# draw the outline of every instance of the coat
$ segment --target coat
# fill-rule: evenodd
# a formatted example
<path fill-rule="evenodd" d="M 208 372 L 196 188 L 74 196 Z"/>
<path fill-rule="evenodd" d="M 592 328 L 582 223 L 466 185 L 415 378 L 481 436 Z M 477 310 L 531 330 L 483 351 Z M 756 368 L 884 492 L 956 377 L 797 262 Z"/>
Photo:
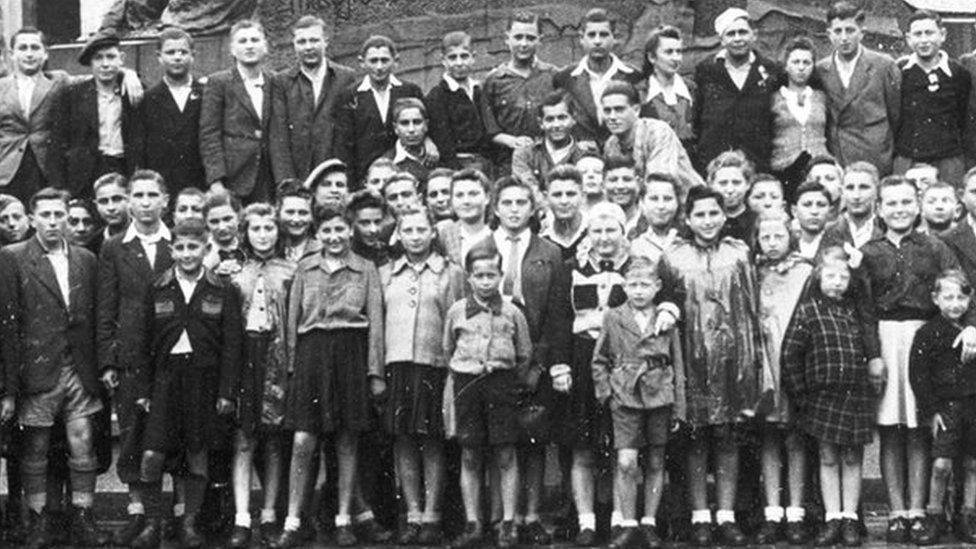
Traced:
<path fill-rule="evenodd" d="M 207 182 L 200 151 L 199 131 L 204 83 L 202 78 L 191 82 L 191 91 L 183 111 L 180 110 L 164 81 L 147 91 L 139 107 L 142 122 L 138 145 L 138 164 L 140 168 L 146 168 L 159 172 L 165 180 L 171 197 L 175 197 L 180 190 L 189 187 L 205 188 Z"/>
<path fill-rule="evenodd" d="M 273 114 L 271 97 L 275 82 L 271 74 L 265 73 L 261 117 L 255 110 L 237 67 L 211 74 L 204 89 L 201 110 L 199 135 L 200 151 L 203 161 L 208 185 L 221 181 L 228 190 L 239 196 L 248 196 L 259 184 L 258 177 L 266 177 L 262 169 L 262 160 L 268 158 L 268 134 Z"/>
<path fill-rule="evenodd" d="M 893 160 L 894 132 L 898 128 L 901 103 L 900 94 L 901 72 L 893 59 L 881 53 L 862 47 L 861 56 L 856 65 L 848 88 L 844 89 L 832 55 L 817 61 L 816 69 L 828 98 L 828 148 L 840 164 L 845 166 L 857 161 L 866 161 L 876 165 L 882 176 L 891 173 Z"/>
<path fill-rule="evenodd" d="M 102 385 L 98 380 L 95 338 L 95 306 L 97 279 L 97 260 L 90 251 L 74 245 L 68 245 L 69 278 L 70 290 L 69 304 L 65 304 L 52 265 L 38 239 L 32 238 L 0 249 L 0 347 L 6 372 L 7 394 L 28 395 L 49 391 L 57 386 L 64 356 L 68 355 L 86 391 L 96 396 Z"/>
<path fill-rule="evenodd" d="M 24 117 L 24 107 L 20 104 L 16 79 L 12 73 L 0 79 L 0 190 L 9 185 L 17 172 L 28 145 L 48 185 L 64 189 L 63 131 L 61 127 L 61 104 L 68 81 L 67 75 L 61 72 L 39 73 L 32 95 L 29 117 Z"/>
<path fill-rule="evenodd" d="M 589 73 L 580 66 L 587 61 L 585 57 L 576 65 L 571 65 L 559 71 L 553 75 L 553 88 L 569 95 L 572 110 L 576 123 L 573 129 L 573 135 L 577 140 L 590 141 L 601 144 L 609 137 L 610 133 L 602 123 L 598 113 L 601 98 L 593 96 L 589 81 Z M 620 68 L 611 77 L 612 81 L 628 83 L 635 87 L 639 87 L 644 83 L 641 73 L 629 65 L 621 63 Z"/>
<path fill-rule="evenodd" d="M 334 157 L 334 140 L 336 115 L 339 107 L 338 99 L 344 91 L 355 84 L 355 72 L 350 68 L 334 63 L 330 60 L 326 64 L 320 96 L 315 103 L 311 84 L 297 66 L 278 74 L 273 97 L 275 115 L 271 122 L 271 135 L 270 150 L 272 167 L 275 181 L 279 183 L 287 179 L 304 180 L 314 168 L 324 161 Z"/>
<path fill-rule="evenodd" d="M 976 238 L 973 227 L 970 223 L 970 219 L 967 217 L 948 230 L 941 234 L 941 239 L 957 257 L 960 267 L 966 275 L 968 281 L 972 284 L 976 281 Z"/>

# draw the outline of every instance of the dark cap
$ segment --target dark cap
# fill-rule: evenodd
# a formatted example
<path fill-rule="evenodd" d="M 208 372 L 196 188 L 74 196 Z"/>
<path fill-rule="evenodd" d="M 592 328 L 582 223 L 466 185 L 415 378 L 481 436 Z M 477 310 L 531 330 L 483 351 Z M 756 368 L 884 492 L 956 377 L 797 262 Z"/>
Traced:
<path fill-rule="evenodd" d="M 94 34 L 85 45 L 78 58 L 78 62 L 84 66 L 90 66 L 92 57 L 99 51 L 106 48 L 120 46 L 121 41 L 117 33 L 112 29 L 103 29 Z"/>

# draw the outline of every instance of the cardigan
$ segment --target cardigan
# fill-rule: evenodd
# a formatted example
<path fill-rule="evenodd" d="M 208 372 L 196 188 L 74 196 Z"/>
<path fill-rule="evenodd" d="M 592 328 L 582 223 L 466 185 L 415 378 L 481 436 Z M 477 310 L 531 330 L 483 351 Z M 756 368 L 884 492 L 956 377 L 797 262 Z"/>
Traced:
<path fill-rule="evenodd" d="M 829 154 L 826 145 L 826 130 L 827 118 L 826 95 L 821 90 L 814 90 L 809 98 L 810 110 L 809 117 L 805 124 L 801 124 L 790 111 L 783 93 L 775 93 L 772 98 L 773 128 L 772 148 L 770 165 L 773 170 L 781 171 L 791 166 L 800 154 L 805 151 L 809 153 L 811 157 L 815 157 Z"/>

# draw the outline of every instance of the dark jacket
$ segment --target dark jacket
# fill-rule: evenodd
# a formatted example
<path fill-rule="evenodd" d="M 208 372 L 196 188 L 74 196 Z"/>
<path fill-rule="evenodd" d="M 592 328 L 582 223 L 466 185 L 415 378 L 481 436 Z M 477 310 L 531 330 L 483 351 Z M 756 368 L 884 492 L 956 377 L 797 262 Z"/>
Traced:
<path fill-rule="evenodd" d="M 232 400 L 236 398 L 239 369 L 242 361 L 243 329 L 240 299 L 235 288 L 208 269 L 198 282 L 188 304 L 185 299 L 172 267 L 157 278 L 147 293 L 144 303 L 147 313 L 141 329 L 144 352 L 140 353 L 140 398 L 150 398 L 157 369 L 161 368 L 183 331 L 186 330 L 192 349 L 192 367 L 206 370 L 214 374 L 214 381 L 219 386 L 218 397 Z"/>
<path fill-rule="evenodd" d="M 972 85 L 968 72 L 956 61 L 949 59 L 947 63 L 951 76 L 938 67 L 929 74 L 909 58 L 899 60 L 898 65 L 901 69 L 901 115 L 895 138 L 895 155 L 918 161 L 935 161 L 963 155 L 967 110 Z M 931 74 L 938 78 L 938 87 L 934 89 L 930 82 Z"/>
<path fill-rule="evenodd" d="M 553 77 L 553 87 L 568 94 L 570 98 L 572 110 L 576 124 L 573 130 L 573 136 L 578 140 L 592 141 L 601 146 L 611 133 L 601 124 L 598 113 L 601 98 L 593 96 L 589 81 L 589 75 L 585 70 L 579 71 L 581 64 L 586 62 L 585 57 L 579 64 L 571 65 L 555 73 Z M 629 83 L 636 87 L 641 85 L 643 81 L 642 73 L 627 65 L 613 74 L 612 80 Z"/>
<path fill-rule="evenodd" d="M 338 108 L 338 100 L 343 91 L 355 84 L 355 72 L 351 69 L 328 60 L 321 90 L 317 104 L 314 99 L 312 85 L 297 66 L 278 74 L 273 97 L 275 115 L 271 122 L 271 160 L 275 181 L 279 183 L 287 179 L 304 180 L 318 164 L 335 156 L 333 149 L 336 115 Z"/>
<path fill-rule="evenodd" d="M 164 81 L 147 91 L 140 105 L 141 129 L 138 139 L 138 167 L 158 171 L 166 182 L 170 195 L 174 198 L 179 191 L 188 187 L 206 188 L 206 178 L 200 151 L 199 134 L 204 78 L 192 81 L 191 91 L 183 111 L 180 110 Z"/>
<path fill-rule="evenodd" d="M 958 260 L 960 267 L 966 275 L 971 284 L 976 282 L 976 236 L 972 225 L 967 217 L 948 230 L 940 235 L 941 239 L 955 255 Z"/>
<path fill-rule="evenodd" d="M 452 92 L 446 80 L 442 79 L 428 93 L 425 100 L 428 109 L 429 125 L 429 137 L 437 147 L 444 165 L 457 169 L 461 167 L 457 160 L 457 153 L 488 154 L 490 146 L 480 108 L 482 90 L 480 84 L 474 88 L 474 100 L 470 99 L 462 88 Z"/>
<path fill-rule="evenodd" d="M 64 161 L 62 140 L 65 136 L 61 127 L 62 102 L 68 83 L 68 76 L 61 72 L 39 74 L 32 95 L 29 117 L 25 117 L 20 103 L 16 78 L 11 74 L 0 79 L 0 190 L 7 186 L 15 176 L 29 146 L 38 166 L 48 185 L 64 188 Z"/>
<path fill-rule="evenodd" d="M 37 238 L 33 238 L 0 249 L 0 350 L 6 370 L 7 392 L 14 395 L 29 395 L 49 391 L 57 386 L 61 369 L 65 364 L 64 357 L 69 357 L 86 391 L 94 395 L 98 393 L 101 385 L 97 378 L 97 367 L 95 343 L 95 305 L 97 278 L 97 259 L 86 249 L 72 245 L 68 247 L 70 302 L 66 307 L 51 263 Z"/>
<path fill-rule="evenodd" d="M 955 340 L 963 330 L 939 314 L 916 331 L 909 359 L 909 379 L 918 404 L 918 408 L 922 418 L 926 421 L 935 413 L 939 412 L 942 405 L 949 400 L 961 399 L 976 395 L 976 369 L 973 363 L 961 363 L 959 349 L 953 346 Z"/>

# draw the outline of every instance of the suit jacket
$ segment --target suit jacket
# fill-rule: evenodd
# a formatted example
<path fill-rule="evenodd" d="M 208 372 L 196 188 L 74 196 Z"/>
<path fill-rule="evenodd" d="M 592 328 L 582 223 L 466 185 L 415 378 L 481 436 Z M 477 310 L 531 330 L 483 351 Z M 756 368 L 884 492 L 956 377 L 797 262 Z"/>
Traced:
<path fill-rule="evenodd" d="M 164 80 L 147 91 L 139 107 L 141 123 L 137 146 L 139 152 L 138 161 L 139 167 L 155 170 L 163 176 L 171 195 L 175 197 L 180 190 L 187 187 L 204 188 L 206 183 L 199 143 L 199 130 L 204 83 L 202 78 L 191 82 L 191 91 L 183 111 L 181 112 Z"/>
<path fill-rule="evenodd" d="M 134 369 L 138 361 L 138 355 L 142 350 L 141 331 L 133 328 L 144 325 L 146 311 L 144 307 L 145 297 L 155 279 L 173 265 L 167 240 L 160 240 L 156 247 L 156 256 L 152 267 L 139 238 L 123 243 L 124 232 L 111 238 L 102 247 L 98 264 L 97 325 L 96 332 L 99 370 L 114 368 L 120 370 Z"/>
<path fill-rule="evenodd" d="M 854 246 L 854 242 L 851 229 L 850 224 L 845 216 L 841 215 L 835 220 L 828 223 L 824 230 L 825 235 L 824 240 L 829 240 L 838 245 L 842 245 L 846 242 Z M 875 217 L 871 236 L 868 241 L 878 238 L 884 235 L 884 231 L 879 224 L 879 219 Z"/>
<path fill-rule="evenodd" d="M 297 66 L 278 75 L 273 97 L 275 115 L 271 122 L 271 135 L 270 150 L 273 173 L 276 182 L 292 179 L 304 180 L 318 164 L 335 156 L 333 152 L 336 113 L 341 92 L 355 83 L 355 73 L 352 69 L 335 63 L 330 60 L 327 64 L 319 99 L 315 103 L 312 87 Z"/>
<path fill-rule="evenodd" d="M 892 171 L 894 134 L 898 126 L 901 105 L 900 92 L 901 73 L 894 60 L 883 54 L 862 47 L 862 52 L 853 71 L 849 87 L 844 89 L 832 55 L 817 61 L 816 69 L 828 98 L 828 149 L 844 167 L 855 161 L 868 161 L 878 168 L 882 176 Z"/>
<path fill-rule="evenodd" d="M 0 322 L 0 349 L 5 367 L 8 394 L 27 395 L 49 391 L 57 386 L 60 370 L 65 364 L 65 357 L 69 357 L 86 391 L 96 396 L 101 386 L 97 376 L 95 341 L 95 311 L 97 260 L 90 251 L 74 245 L 68 245 L 69 276 L 70 292 L 68 306 L 64 301 L 51 263 L 37 238 L 30 239 L 0 249 L 0 312 L 3 316 Z"/>
<path fill-rule="evenodd" d="M 23 107 L 20 103 L 16 78 L 11 74 L 0 79 L 0 190 L 10 184 L 20 165 L 28 145 L 48 185 L 64 188 L 64 157 L 62 153 L 61 104 L 68 81 L 67 74 L 60 72 L 38 74 L 32 95 L 29 116 L 25 116 Z"/>
<path fill-rule="evenodd" d="M 266 177 L 262 166 L 269 156 L 268 134 L 273 114 L 272 95 L 275 83 L 271 73 L 264 73 L 262 112 L 260 117 L 255 110 L 236 65 L 230 69 L 217 72 L 209 76 L 203 94 L 199 130 L 200 154 L 203 159 L 207 185 L 222 181 L 227 189 L 239 196 L 247 196 L 256 188 L 259 177 Z"/>
<path fill-rule="evenodd" d="M 958 259 L 960 266 L 965 273 L 971 284 L 976 278 L 976 235 L 968 217 L 940 235 L 940 237 L 953 252 Z"/>
<path fill-rule="evenodd" d="M 420 88 L 412 83 L 402 81 L 400 85 L 391 85 L 389 104 L 385 124 L 381 117 L 375 100 L 371 91 L 358 91 L 358 85 L 350 86 L 340 95 L 335 130 L 335 155 L 346 163 L 351 172 L 351 185 L 357 188 L 371 163 L 395 146 L 396 138 L 393 127 L 393 107 L 398 99 L 408 97 L 423 98 Z"/>
<path fill-rule="evenodd" d="M 72 84 L 68 89 L 62 105 L 63 109 L 61 128 L 63 132 L 62 142 L 66 148 L 65 154 L 66 170 L 65 174 L 66 188 L 75 196 L 92 196 L 91 185 L 97 177 L 98 159 L 101 155 L 99 148 L 99 121 L 97 84 L 93 78 Z M 138 109 L 130 100 L 127 95 L 123 94 L 121 119 L 123 144 L 127 175 L 132 174 L 139 162 L 138 140 L 134 137 L 141 134 Z"/>
<path fill-rule="evenodd" d="M 572 108 L 576 124 L 573 130 L 573 136 L 578 140 L 594 141 L 601 146 L 610 133 L 600 122 L 598 111 L 600 98 L 593 96 L 589 81 L 589 74 L 586 70 L 580 68 L 587 62 L 585 57 L 578 65 L 571 65 L 555 73 L 553 77 L 553 87 L 568 94 L 572 103 Z M 627 65 L 620 65 L 623 67 L 612 75 L 612 80 L 626 82 L 636 87 L 643 83 L 643 78 L 640 72 Z"/>
<path fill-rule="evenodd" d="M 971 91 L 969 98 L 965 123 L 964 138 L 964 145 L 966 160 L 966 166 L 969 167 L 976 165 L 976 91 Z M 961 56 L 958 61 L 965 69 L 970 78 L 971 86 L 971 90 L 976 90 L 976 52 L 972 52 Z"/>

